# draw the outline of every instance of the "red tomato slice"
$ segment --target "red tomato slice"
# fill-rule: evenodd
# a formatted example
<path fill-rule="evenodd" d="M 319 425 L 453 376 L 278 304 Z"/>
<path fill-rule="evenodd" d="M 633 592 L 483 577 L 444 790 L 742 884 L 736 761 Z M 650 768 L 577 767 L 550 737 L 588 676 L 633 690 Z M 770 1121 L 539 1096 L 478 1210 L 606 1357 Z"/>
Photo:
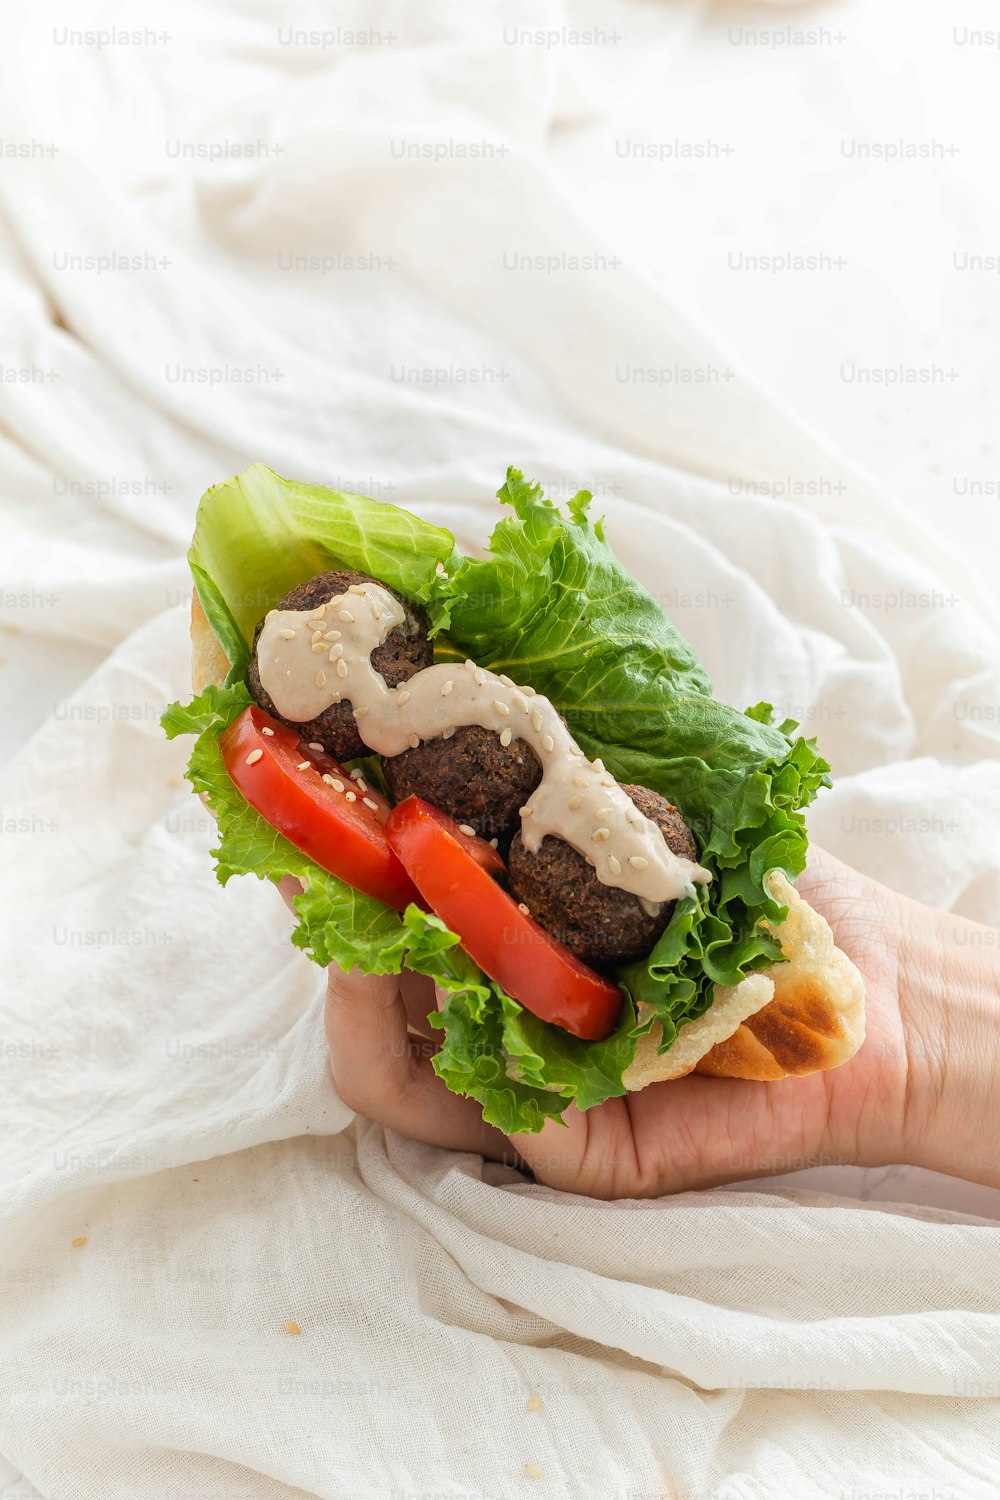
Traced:
<path fill-rule="evenodd" d="M 490 877 L 507 876 L 507 867 L 502 857 L 494 846 L 474 833 L 465 833 L 460 823 L 444 812 L 430 804 L 424 804 L 436 820 L 451 836 L 465 853 L 470 856 Z"/>
<path fill-rule="evenodd" d="M 320 866 L 360 890 L 399 910 L 421 898 L 387 841 L 383 828 L 392 806 L 376 789 L 358 784 L 331 756 L 310 749 L 298 734 L 253 704 L 242 712 L 219 739 L 226 771 L 243 796 L 269 823 Z"/>
<path fill-rule="evenodd" d="M 614 1029 L 620 1015 L 623 997 L 619 988 L 581 962 L 534 921 L 483 869 L 454 835 L 454 822 L 424 800 L 411 796 L 393 809 L 386 825 L 387 839 L 430 907 L 461 940 L 462 945 L 488 976 L 541 1020 L 553 1023 L 585 1040 L 604 1040 Z"/>

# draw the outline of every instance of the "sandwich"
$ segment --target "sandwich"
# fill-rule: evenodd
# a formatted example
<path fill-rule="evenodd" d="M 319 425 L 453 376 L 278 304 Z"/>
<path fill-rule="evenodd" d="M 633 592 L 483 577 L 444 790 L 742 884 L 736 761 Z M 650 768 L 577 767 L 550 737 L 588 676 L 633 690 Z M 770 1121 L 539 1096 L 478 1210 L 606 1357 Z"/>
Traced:
<path fill-rule="evenodd" d="M 736 1079 L 777 1080 L 835 1067 L 852 1058 L 864 1039 L 864 983 L 823 919 L 794 889 L 808 852 L 803 810 L 831 778 L 815 744 L 763 702 L 742 711 L 720 702 L 692 649 L 649 594 L 618 562 L 583 490 L 562 510 L 513 468 L 496 496 L 506 508 L 482 557 L 463 554 L 450 532 L 392 504 L 287 480 L 256 464 L 203 496 L 191 548 L 193 700 L 163 713 L 165 733 L 195 735 L 186 776 L 217 818 L 216 873 L 224 886 L 236 874 L 297 879 L 295 944 L 317 963 L 382 975 L 408 968 L 434 979 L 442 1001 L 428 1019 L 438 1035 L 433 1068 L 451 1091 L 477 1099 L 486 1120 L 506 1133 L 539 1131 L 548 1119 L 693 1072 Z"/>

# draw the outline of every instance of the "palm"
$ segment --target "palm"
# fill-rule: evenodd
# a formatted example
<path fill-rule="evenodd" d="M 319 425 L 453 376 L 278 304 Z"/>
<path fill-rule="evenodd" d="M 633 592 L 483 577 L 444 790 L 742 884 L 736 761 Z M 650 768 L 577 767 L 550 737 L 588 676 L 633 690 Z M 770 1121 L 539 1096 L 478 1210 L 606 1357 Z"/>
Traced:
<path fill-rule="evenodd" d="M 568 1111 L 569 1133 L 552 1124 L 538 1137 L 517 1139 L 537 1178 L 564 1189 L 601 1197 L 655 1195 L 768 1173 L 795 1170 L 821 1161 L 862 1160 L 858 1124 L 864 1120 L 865 1136 L 893 1140 L 898 1136 L 905 1082 L 905 1038 L 897 997 L 896 959 L 884 936 L 896 929 L 879 907 L 893 896 L 820 850 L 814 849 L 809 869 L 798 882 L 798 889 L 830 921 L 836 940 L 860 969 L 867 988 L 867 1041 L 856 1058 L 842 1068 L 802 1078 L 763 1083 L 695 1076 L 655 1085 L 582 1114 Z"/>
<path fill-rule="evenodd" d="M 495 1159 L 512 1159 L 512 1145 L 540 1182 L 594 1197 L 650 1196 L 773 1172 L 788 1171 L 822 1160 L 864 1161 L 872 1140 L 889 1155 L 900 1135 L 906 1080 L 906 1036 L 897 996 L 897 953 L 892 935 L 900 933 L 902 900 L 815 848 L 798 889 L 830 922 L 837 941 L 860 969 L 867 987 L 868 1039 L 857 1057 L 842 1068 L 809 1077 L 762 1083 L 694 1076 L 654 1085 L 583 1113 L 570 1106 L 562 1124 L 552 1121 L 539 1134 L 506 1138 L 483 1122 L 477 1104 L 451 1094 L 430 1068 L 430 1054 L 435 1046 L 425 1019 L 435 1000 L 429 982 L 414 974 L 376 979 L 331 971 L 327 1017 L 332 1069 L 341 1097 L 359 1112 L 414 1138 L 455 1149 L 478 1151 Z"/>

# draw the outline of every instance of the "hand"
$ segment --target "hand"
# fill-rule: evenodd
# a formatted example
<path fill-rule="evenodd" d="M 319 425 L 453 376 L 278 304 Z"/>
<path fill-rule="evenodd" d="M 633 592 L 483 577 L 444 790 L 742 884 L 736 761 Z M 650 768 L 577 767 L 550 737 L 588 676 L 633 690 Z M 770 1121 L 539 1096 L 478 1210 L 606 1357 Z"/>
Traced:
<path fill-rule="evenodd" d="M 814 847 L 798 888 L 831 924 L 837 942 L 855 962 L 866 982 L 867 1040 L 854 1060 L 830 1072 L 766 1083 L 692 1076 L 659 1084 L 584 1112 L 567 1108 L 564 1126 L 552 1121 L 537 1135 L 506 1137 L 483 1123 L 478 1104 L 451 1094 L 430 1067 L 437 1044 L 425 1018 L 438 1002 L 432 982 L 414 974 L 374 978 L 331 970 L 325 1018 L 333 1076 L 342 1099 L 359 1113 L 414 1139 L 529 1167 L 538 1181 L 566 1190 L 601 1198 L 652 1196 L 820 1164 L 913 1162 L 1000 1185 L 1000 1164 L 977 1143 L 998 1138 L 1000 1099 L 991 1098 L 1000 994 L 996 970 L 1000 935 L 897 895 Z"/>

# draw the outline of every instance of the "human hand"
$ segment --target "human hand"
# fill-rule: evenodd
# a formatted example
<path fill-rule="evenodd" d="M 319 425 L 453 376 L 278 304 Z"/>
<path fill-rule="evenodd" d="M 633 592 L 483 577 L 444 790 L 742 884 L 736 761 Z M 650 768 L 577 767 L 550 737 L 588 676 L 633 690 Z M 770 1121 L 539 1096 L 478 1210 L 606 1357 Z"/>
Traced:
<path fill-rule="evenodd" d="M 452 1094 L 433 1072 L 430 1060 L 438 1044 L 425 1018 L 438 1002 L 432 982 L 419 975 L 371 977 L 331 969 L 325 1018 L 333 1077 L 343 1101 L 361 1114 L 414 1139 L 524 1165 L 544 1184 L 599 1198 L 647 1197 L 820 1164 L 909 1162 L 1000 1185 L 1000 1166 L 985 1143 L 998 1136 L 984 1121 L 984 1110 L 1000 1118 L 1000 1103 L 991 1090 L 1000 1004 L 997 964 L 999 934 L 897 895 L 814 847 L 797 888 L 831 925 L 836 941 L 862 972 L 866 984 L 867 1039 L 858 1055 L 840 1068 L 808 1077 L 761 1083 L 695 1075 L 653 1085 L 583 1113 L 572 1107 L 536 1135 L 506 1137 L 483 1122 L 478 1104 Z"/>

